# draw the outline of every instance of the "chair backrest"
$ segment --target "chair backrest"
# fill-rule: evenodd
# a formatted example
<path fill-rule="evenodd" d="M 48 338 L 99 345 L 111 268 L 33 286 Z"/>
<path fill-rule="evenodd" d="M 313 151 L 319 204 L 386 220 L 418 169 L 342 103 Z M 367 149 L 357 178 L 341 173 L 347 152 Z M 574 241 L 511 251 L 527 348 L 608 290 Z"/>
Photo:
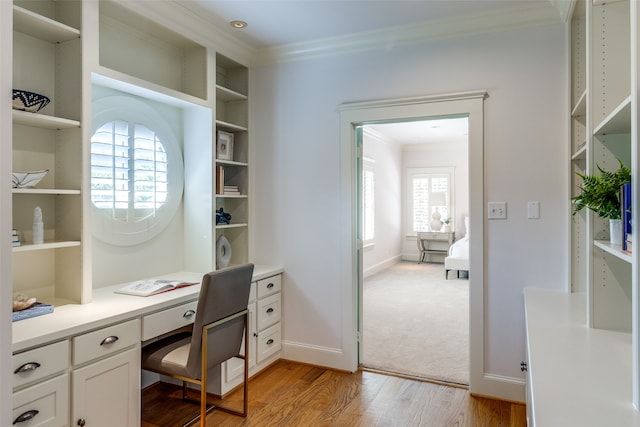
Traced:
<path fill-rule="evenodd" d="M 254 265 L 250 263 L 226 268 L 205 274 L 202 280 L 187 364 L 187 369 L 194 378 L 200 378 L 202 342 L 202 327 L 247 309 Z M 207 367 L 215 366 L 226 360 L 239 354 L 244 336 L 244 317 L 240 317 L 208 330 Z"/>

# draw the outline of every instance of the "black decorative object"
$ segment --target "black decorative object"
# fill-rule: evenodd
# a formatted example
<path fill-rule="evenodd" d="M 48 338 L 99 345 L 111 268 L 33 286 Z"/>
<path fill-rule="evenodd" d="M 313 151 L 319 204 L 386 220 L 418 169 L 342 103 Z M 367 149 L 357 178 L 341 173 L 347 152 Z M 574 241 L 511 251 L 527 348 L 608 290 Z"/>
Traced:
<path fill-rule="evenodd" d="M 17 110 L 21 110 L 29 112 L 37 112 L 49 104 L 50 100 L 47 96 L 33 92 L 17 89 L 13 89 L 12 108 Z"/>
<path fill-rule="evenodd" d="M 230 224 L 231 219 L 231 215 L 228 213 L 224 212 L 222 206 L 220 209 L 216 210 L 216 224 Z"/>

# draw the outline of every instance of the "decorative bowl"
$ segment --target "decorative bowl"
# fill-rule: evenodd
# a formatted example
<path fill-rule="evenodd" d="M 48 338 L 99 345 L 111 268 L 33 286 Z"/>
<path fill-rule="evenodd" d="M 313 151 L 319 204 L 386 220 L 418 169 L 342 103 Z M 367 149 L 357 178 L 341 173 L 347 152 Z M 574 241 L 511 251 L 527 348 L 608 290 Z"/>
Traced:
<path fill-rule="evenodd" d="M 18 172 L 12 172 L 12 188 L 32 188 L 36 186 L 48 172 L 50 170 L 42 170 L 38 171 Z"/>
<path fill-rule="evenodd" d="M 38 112 L 48 104 L 50 100 L 47 96 L 33 92 L 17 89 L 13 89 L 12 109 L 21 110 L 29 112 Z"/>

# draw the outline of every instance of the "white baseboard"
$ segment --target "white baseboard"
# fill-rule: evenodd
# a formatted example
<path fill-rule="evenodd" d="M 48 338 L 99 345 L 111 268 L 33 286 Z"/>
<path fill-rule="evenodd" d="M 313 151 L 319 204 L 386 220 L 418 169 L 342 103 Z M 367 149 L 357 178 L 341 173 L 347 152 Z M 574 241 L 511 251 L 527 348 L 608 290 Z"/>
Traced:
<path fill-rule="evenodd" d="M 307 364 L 315 365 L 345 371 L 350 371 L 350 368 L 341 349 L 331 348 L 291 342 L 282 341 L 282 358 L 289 360 Z"/>
<path fill-rule="evenodd" d="M 397 255 L 367 268 L 366 270 L 363 270 L 363 278 L 366 278 L 370 276 L 386 269 L 399 262 L 405 258 L 401 255 Z M 417 262 L 417 257 L 416 260 Z"/>
<path fill-rule="evenodd" d="M 509 377 L 493 374 L 485 374 L 479 384 L 474 384 L 470 391 L 472 394 L 479 395 L 512 402 L 524 403 L 526 399 L 525 395 L 526 381 L 520 378 Z"/>

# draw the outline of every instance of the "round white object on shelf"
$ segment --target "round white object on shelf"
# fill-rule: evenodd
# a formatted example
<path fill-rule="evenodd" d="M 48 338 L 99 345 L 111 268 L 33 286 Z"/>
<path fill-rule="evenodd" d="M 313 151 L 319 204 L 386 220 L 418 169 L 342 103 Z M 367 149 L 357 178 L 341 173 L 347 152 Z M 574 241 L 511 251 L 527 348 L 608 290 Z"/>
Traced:
<path fill-rule="evenodd" d="M 231 258 L 232 252 L 231 246 L 229 240 L 222 234 L 216 241 L 216 262 L 218 268 L 225 268 L 229 266 Z"/>

